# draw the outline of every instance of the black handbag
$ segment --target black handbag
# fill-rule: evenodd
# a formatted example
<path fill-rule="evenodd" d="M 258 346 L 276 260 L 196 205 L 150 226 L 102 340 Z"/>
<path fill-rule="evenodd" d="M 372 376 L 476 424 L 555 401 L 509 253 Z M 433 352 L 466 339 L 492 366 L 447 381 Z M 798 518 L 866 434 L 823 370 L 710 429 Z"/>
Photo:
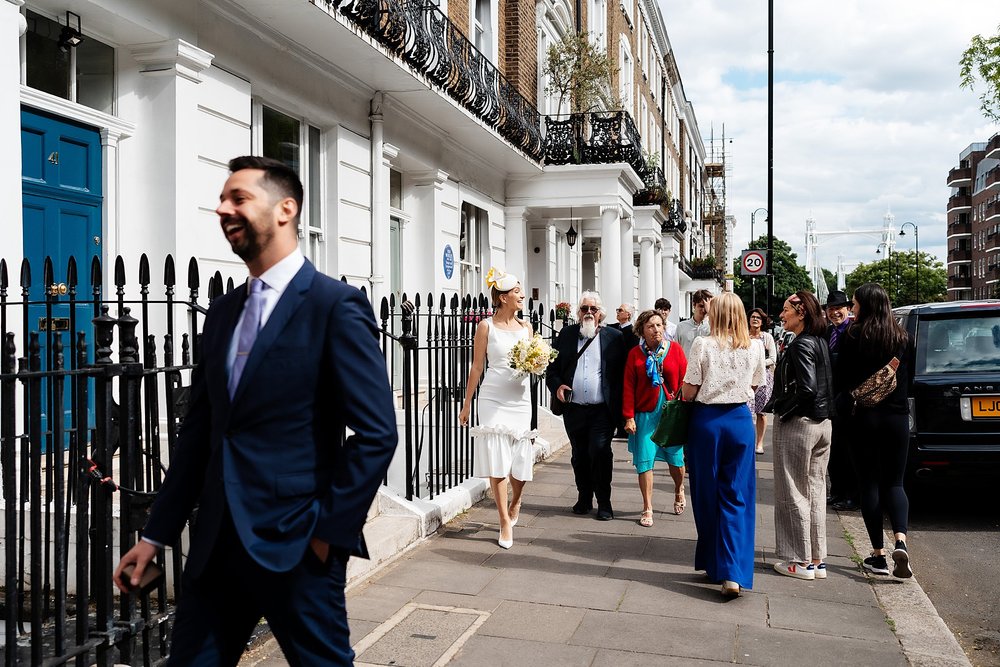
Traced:
<path fill-rule="evenodd" d="M 557 395 L 558 391 L 558 386 L 556 390 L 551 392 L 550 411 L 554 416 L 563 416 L 567 403 L 559 399 Z M 571 365 L 574 374 L 579 359 L 593 341 L 600 336 L 599 332 L 592 338 L 588 339 L 581 349 L 576 354 Z M 569 383 L 560 381 L 560 385 Z"/>

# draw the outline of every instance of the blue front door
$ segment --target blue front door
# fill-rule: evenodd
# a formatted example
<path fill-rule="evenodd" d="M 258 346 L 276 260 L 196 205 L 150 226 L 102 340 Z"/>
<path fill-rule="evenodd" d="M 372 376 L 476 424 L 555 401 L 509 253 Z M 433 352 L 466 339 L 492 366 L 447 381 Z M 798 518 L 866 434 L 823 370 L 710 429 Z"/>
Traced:
<path fill-rule="evenodd" d="M 59 337 L 64 347 L 65 367 L 73 365 L 71 318 L 68 289 L 67 269 L 70 257 L 74 257 L 77 264 L 77 300 L 82 302 L 75 307 L 75 329 L 88 331 L 88 349 L 92 358 L 93 344 L 90 321 L 94 314 L 90 301 L 93 297 L 90 269 L 93 257 L 100 255 L 103 193 L 100 134 L 96 129 L 23 107 L 21 112 L 23 251 L 31 266 L 30 300 L 35 303 L 28 310 L 29 331 L 38 331 L 42 349 L 42 369 L 51 367 L 50 346 Z M 43 284 L 43 266 L 46 256 L 52 260 L 54 286 L 67 285 L 67 292 L 49 307 L 45 305 L 47 285 Z M 65 407 L 68 427 L 71 407 L 69 386 L 65 383 Z M 43 396 L 50 389 L 47 383 L 43 389 Z"/>

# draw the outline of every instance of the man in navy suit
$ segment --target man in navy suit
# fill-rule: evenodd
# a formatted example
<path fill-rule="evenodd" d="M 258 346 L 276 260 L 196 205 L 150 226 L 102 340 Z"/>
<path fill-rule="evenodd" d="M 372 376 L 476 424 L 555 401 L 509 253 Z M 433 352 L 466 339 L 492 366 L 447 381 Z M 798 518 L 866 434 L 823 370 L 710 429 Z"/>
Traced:
<path fill-rule="evenodd" d="M 123 566 L 136 565 L 130 583 L 137 585 L 146 566 L 164 545 L 176 545 L 193 510 L 198 505 L 173 633 L 170 665 L 236 665 L 256 623 L 265 617 L 291 665 L 350 665 L 352 660 L 344 592 L 348 555 L 367 556 L 361 531 L 370 505 L 387 470 L 397 442 L 393 402 L 370 303 L 360 291 L 317 272 L 298 249 L 297 228 L 303 188 L 294 171 L 278 161 L 253 156 L 233 159 L 217 212 L 225 238 L 250 271 L 249 283 L 215 300 L 204 322 L 201 361 L 194 372 L 191 401 L 170 465 L 139 543 L 124 556 L 113 575 L 117 586 Z M 345 426 L 354 433 L 344 440 Z"/>
<path fill-rule="evenodd" d="M 579 497 L 571 510 L 576 514 L 587 514 L 592 510 L 595 498 L 597 503 L 596 519 L 606 521 L 614 518 L 611 500 L 611 487 L 613 464 L 612 439 L 621 416 L 622 391 L 626 351 L 621 332 L 611 327 L 601 326 L 604 316 L 599 295 L 593 292 L 583 292 L 577 313 L 579 323 L 563 327 L 556 341 L 557 357 L 547 370 L 546 385 L 557 399 L 567 404 L 563 416 L 564 425 L 571 444 L 571 461 Z"/>

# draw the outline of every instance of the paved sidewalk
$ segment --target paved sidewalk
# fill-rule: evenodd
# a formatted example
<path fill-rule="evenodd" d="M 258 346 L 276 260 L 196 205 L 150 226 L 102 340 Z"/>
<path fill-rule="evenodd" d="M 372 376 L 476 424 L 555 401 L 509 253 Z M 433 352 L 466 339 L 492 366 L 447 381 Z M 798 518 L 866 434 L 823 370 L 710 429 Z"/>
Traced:
<path fill-rule="evenodd" d="M 568 511 L 576 496 L 568 449 L 535 468 L 535 480 L 527 486 L 519 524 L 514 529 L 514 547 L 508 551 L 497 547 L 497 516 L 489 498 L 440 529 L 438 533 L 348 592 L 348 608 L 358 665 L 430 666 L 435 665 L 675 665 L 720 663 L 843 665 L 969 664 L 961 650 L 939 641 L 935 650 L 908 651 L 895 631 L 896 620 L 880 606 L 879 598 L 923 596 L 915 580 L 869 579 L 851 559 L 856 557 L 836 512 L 828 517 L 829 578 L 808 583 L 774 573 L 773 488 L 770 452 L 758 458 L 757 561 L 753 590 L 730 602 L 692 566 L 696 535 L 690 504 L 683 516 L 672 515 L 672 483 L 664 467 L 656 470 L 654 527 L 638 526 L 641 501 L 624 441 L 615 441 L 614 521 L 603 522 Z M 271 667 L 287 664 L 273 639 L 245 657 L 241 664 Z M 862 531 L 857 549 L 868 546 Z"/>

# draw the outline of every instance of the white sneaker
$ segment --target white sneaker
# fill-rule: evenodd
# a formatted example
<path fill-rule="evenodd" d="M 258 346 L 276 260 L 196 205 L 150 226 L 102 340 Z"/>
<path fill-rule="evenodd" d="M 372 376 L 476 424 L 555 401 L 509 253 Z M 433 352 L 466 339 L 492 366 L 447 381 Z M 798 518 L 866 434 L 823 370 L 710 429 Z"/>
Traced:
<path fill-rule="evenodd" d="M 827 579 L 827 567 L 825 563 L 814 564 L 810 563 L 806 569 L 813 572 L 815 579 Z"/>
<path fill-rule="evenodd" d="M 805 564 L 792 561 L 779 561 L 774 564 L 774 570 L 779 573 L 788 576 L 805 580 L 815 580 L 815 571 L 808 568 Z"/>

